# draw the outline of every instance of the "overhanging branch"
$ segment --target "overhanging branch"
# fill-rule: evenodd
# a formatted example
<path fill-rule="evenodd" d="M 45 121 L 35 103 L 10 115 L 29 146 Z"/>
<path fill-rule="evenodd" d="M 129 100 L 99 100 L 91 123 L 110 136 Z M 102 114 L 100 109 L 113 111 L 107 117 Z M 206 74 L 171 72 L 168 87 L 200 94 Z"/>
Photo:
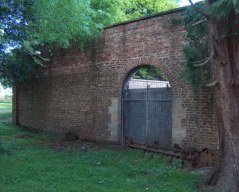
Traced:
<path fill-rule="evenodd" d="M 211 88 L 212 87 L 216 87 L 214 86 L 218 85 L 218 81 L 213 81 L 213 82 L 206 85 L 206 87 Z"/>
<path fill-rule="evenodd" d="M 198 61 L 192 62 L 193 66 L 196 67 L 200 67 L 204 66 L 210 62 L 214 55 L 213 53 L 211 56 L 207 58 L 200 61 Z"/>
<path fill-rule="evenodd" d="M 235 33 L 233 34 L 222 35 L 217 38 L 218 42 L 219 41 L 227 37 L 235 36 L 239 36 L 239 33 Z"/>
<path fill-rule="evenodd" d="M 202 23 L 207 21 L 208 20 L 204 17 L 201 18 L 201 19 L 192 25 L 192 26 L 196 26 Z"/>

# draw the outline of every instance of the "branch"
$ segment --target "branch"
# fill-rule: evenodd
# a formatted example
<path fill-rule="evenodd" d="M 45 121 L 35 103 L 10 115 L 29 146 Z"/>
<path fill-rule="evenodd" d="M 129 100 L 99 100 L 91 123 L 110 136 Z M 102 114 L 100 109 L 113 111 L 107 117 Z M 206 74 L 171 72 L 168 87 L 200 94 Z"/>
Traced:
<path fill-rule="evenodd" d="M 29 55 L 33 58 L 35 57 L 36 58 L 40 59 L 41 61 L 46 62 L 50 61 L 50 59 L 42 57 L 41 55 L 32 53 L 32 52 L 25 50 L 24 52 Z"/>
<path fill-rule="evenodd" d="M 217 38 L 218 41 L 220 41 L 224 38 L 234 36 L 239 36 L 239 33 L 233 33 L 235 34 L 222 35 Z"/>
<path fill-rule="evenodd" d="M 197 61 L 190 62 L 193 64 L 196 64 L 201 63 L 207 60 L 209 58 L 204 58 L 204 59 Z"/>
<path fill-rule="evenodd" d="M 50 61 L 50 59 L 43 57 L 39 55 L 34 55 L 36 56 L 43 61 L 46 62 Z"/>
<path fill-rule="evenodd" d="M 205 59 L 200 61 L 192 62 L 193 66 L 196 67 L 200 67 L 204 66 L 210 62 L 214 55 L 213 53 L 211 56 Z"/>
<path fill-rule="evenodd" d="M 193 24 L 192 25 L 192 26 L 196 26 L 202 23 L 207 21 L 208 20 L 204 17 L 203 16 L 200 20 Z"/>
<path fill-rule="evenodd" d="M 216 87 L 214 86 L 218 85 L 218 81 L 213 81 L 213 82 L 206 85 L 206 87 L 211 88 L 212 87 Z"/>
<path fill-rule="evenodd" d="M 196 7 L 194 3 L 193 4 L 192 0 L 188 0 L 191 5 L 196 12 L 202 15 L 207 19 L 211 16 L 207 14 L 202 11 Z"/>

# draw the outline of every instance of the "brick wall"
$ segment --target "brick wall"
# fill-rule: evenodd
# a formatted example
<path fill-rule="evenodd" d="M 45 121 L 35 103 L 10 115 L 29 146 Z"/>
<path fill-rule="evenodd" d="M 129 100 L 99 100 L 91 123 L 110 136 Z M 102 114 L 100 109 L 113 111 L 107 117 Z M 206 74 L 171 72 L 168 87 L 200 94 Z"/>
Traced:
<path fill-rule="evenodd" d="M 171 21 L 182 17 L 183 10 L 175 10 L 144 19 L 112 26 L 105 29 L 102 38 L 98 40 L 83 51 L 76 49 L 59 52 L 44 71 L 44 75 L 16 87 L 14 100 L 17 111 L 14 112 L 15 119 L 20 125 L 36 129 L 59 132 L 74 131 L 80 138 L 101 141 L 111 141 L 120 143 L 122 138 L 121 131 L 121 93 L 123 84 L 128 75 L 139 66 L 148 65 L 152 65 L 161 68 L 169 80 L 172 87 L 173 97 L 173 141 L 178 143 L 182 142 L 188 145 L 201 148 L 205 147 L 218 148 L 218 137 L 214 112 L 209 110 L 206 105 L 206 99 L 210 90 L 202 90 L 198 100 L 195 101 L 193 92 L 191 86 L 181 78 L 181 73 L 182 69 L 181 64 L 184 60 L 182 49 L 185 42 L 184 37 L 185 31 L 182 25 L 173 26 Z"/>

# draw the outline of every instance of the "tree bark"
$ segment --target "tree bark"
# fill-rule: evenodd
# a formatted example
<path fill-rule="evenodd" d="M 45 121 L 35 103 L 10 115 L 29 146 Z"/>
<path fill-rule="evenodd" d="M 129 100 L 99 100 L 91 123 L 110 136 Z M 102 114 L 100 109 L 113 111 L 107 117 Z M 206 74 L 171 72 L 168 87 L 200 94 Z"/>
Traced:
<path fill-rule="evenodd" d="M 215 97 L 217 113 L 220 144 L 220 149 L 218 169 L 212 180 L 216 182 L 215 192 L 239 192 L 239 37 L 238 33 L 239 25 L 239 15 L 234 13 L 219 20 L 217 20 L 212 16 L 202 12 L 195 7 L 191 0 L 189 1 L 195 10 L 206 17 L 208 21 L 208 34 L 209 46 L 211 53 L 209 54 L 214 56 L 211 62 L 211 68 L 214 80 L 215 89 L 214 93 Z M 206 0 L 206 4 L 209 8 L 216 0 Z M 223 37 L 222 32 L 226 33 Z"/>
<path fill-rule="evenodd" d="M 210 49 L 213 52 L 214 56 L 211 63 L 211 68 L 214 80 L 218 82 L 214 89 L 216 105 L 218 117 L 218 121 L 220 136 L 220 149 L 218 173 L 215 190 L 217 192 L 239 192 L 239 76 L 238 72 L 239 58 L 239 38 L 231 34 L 235 32 L 234 30 L 239 20 L 238 16 L 233 16 L 225 21 L 219 21 L 211 17 L 208 20 L 208 33 Z M 227 24 L 229 28 L 229 35 L 225 37 L 220 37 L 220 30 Z"/>

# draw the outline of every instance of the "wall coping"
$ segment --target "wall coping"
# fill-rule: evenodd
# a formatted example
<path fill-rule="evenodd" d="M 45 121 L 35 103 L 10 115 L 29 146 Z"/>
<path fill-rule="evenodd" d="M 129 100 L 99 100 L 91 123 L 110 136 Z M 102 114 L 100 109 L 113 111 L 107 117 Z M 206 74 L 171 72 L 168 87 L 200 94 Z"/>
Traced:
<path fill-rule="evenodd" d="M 182 7 L 169 10 L 161 12 L 148 16 L 141 17 L 136 19 L 131 20 L 117 23 L 104 27 L 104 29 L 107 29 L 119 26 L 124 25 L 131 23 L 132 23 L 145 20 L 152 18 L 166 15 L 176 13 L 185 11 L 188 6 L 184 6 L 186 7 Z"/>

